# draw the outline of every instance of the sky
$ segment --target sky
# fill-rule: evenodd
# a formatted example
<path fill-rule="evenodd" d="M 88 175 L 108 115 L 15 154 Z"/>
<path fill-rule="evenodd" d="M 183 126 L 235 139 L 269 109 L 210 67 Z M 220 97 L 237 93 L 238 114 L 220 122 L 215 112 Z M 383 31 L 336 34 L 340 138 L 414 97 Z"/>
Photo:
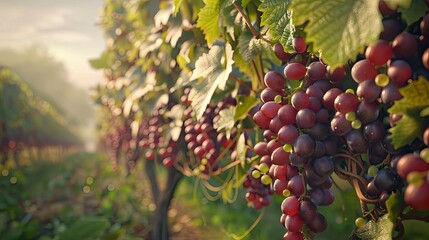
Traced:
<path fill-rule="evenodd" d="M 70 81 L 86 89 L 96 85 L 104 77 L 101 71 L 93 70 L 88 63 L 89 59 L 97 58 L 105 48 L 105 41 L 103 37 L 102 29 L 96 24 L 103 4 L 103 0 L 0 0 L 0 48 L 7 48 L 18 49 L 36 44 L 46 47 L 51 55 L 56 59 L 64 63 L 68 72 Z"/>

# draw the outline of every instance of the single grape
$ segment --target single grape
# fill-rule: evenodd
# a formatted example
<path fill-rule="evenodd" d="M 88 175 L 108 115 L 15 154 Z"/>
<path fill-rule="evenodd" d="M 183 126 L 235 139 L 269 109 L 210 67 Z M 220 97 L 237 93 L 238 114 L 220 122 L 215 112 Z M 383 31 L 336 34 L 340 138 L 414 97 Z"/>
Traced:
<path fill-rule="evenodd" d="M 422 57 L 422 62 L 425 68 L 429 70 L 429 48 L 428 48 L 423 52 Z"/>
<path fill-rule="evenodd" d="M 296 114 L 297 112 L 295 108 L 290 105 L 283 105 L 278 111 L 278 116 L 282 122 L 286 125 L 291 125 L 295 123 L 296 119 Z"/>
<path fill-rule="evenodd" d="M 384 87 L 388 84 L 390 80 L 388 76 L 385 74 L 378 74 L 375 79 L 375 81 L 376 85 L 380 87 Z"/>
<path fill-rule="evenodd" d="M 369 102 L 374 102 L 380 96 L 381 92 L 381 87 L 378 86 L 375 81 L 371 80 L 367 80 L 360 83 L 359 84 L 357 88 L 356 94 L 364 100 L 362 101 Z"/>
<path fill-rule="evenodd" d="M 407 25 L 402 21 L 396 18 L 387 18 L 382 20 L 383 28 L 383 30 L 380 35 L 380 39 L 383 39 L 389 42 L 393 40 L 397 35 L 403 32 Z"/>
<path fill-rule="evenodd" d="M 396 167 L 398 175 L 402 177 L 403 179 L 407 179 L 408 174 L 412 172 L 424 172 L 429 171 L 429 164 L 420 157 L 415 155 L 411 153 L 410 153 L 401 157 L 398 161 Z"/>
<path fill-rule="evenodd" d="M 390 192 L 394 190 L 399 186 L 400 182 L 399 176 L 390 168 L 386 168 L 379 170 L 377 174 L 374 179 L 374 183 L 377 188 L 378 189 L 383 192 Z"/>
<path fill-rule="evenodd" d="M 306 223 L 312 221 L 317 215 L 317 209 L 316 205 L 312 202 L 308 200 L 305 200 L 301 201 L 299 209 L 299 214 L 301 217 Z"/>
<path fill-rule="evenodd" d="M 303 53 L 305 52 L 307 48 L 307 44 L 305 42 L 304 38 L 300 36 L 298 36 L 294 38 L 293 42 L 293 46 L 296 52 L 299 53 Z"/>
<path fill-rule="evenodd" d="M 285 125 L 279 130 L 278 135 L 278 140 L 285 144 L 293 144 L 299 134 L 298 129 L 293 125 Z"/>
<path fill-rule="evenodd" d="M 306 66 L 300 63 L 290 63 L 285 67 L 284 72 L 284 73 L 287 79 L 296 80 L 301 80 L 305 75 L 307 71 Z"/>
<path fill-rule="evenodd" d="M 282 106 L 281 104 L 271 101 L 267 102 L 265 102 L 262 106 L 260 110 L 265 116 L 271 119 L 272 119 L 276 116 L 278 111 Z"/>
<path fill-rule="evenodd" d="M 409 184 L 406 188 L 404 195 L 405 202 L 411 206 L 413 208 L 417 210 L 428 210 L 429 208 L 429 183 L 427 179 L 424 180 L 422 184 L 419 185 L 415 184 Z"/>
<path fill-rule="evenodd" d="M 272 153 L 271 158 L 272 163 L 278 165 L 288 165 L 290 162 L 289 157 L 289 153 L 284 151 L 283 148 L 284 147 L 279 147 Z"/>
<path fill-rule="evenodd" d="M 317 213 L 317 216 L 311 221 L 307 223 L 307 226 L 310 231 L 315 233 L 319 233 L 325 231 L 327 227 L 327 221 L 325 217 L 320 213 Z"/>
<path fill-rule="evenodd" d="M 348 148 L 355 153 L 364 153 L 367 151 L 368 147 L 367 143 L 361 131 L 355 130 L 351 131 L 347 134 L 346 140 Z"/>
<path fill-rule="evenodd" d="M 308 67 L 308 73 L 309 79 L 313 80 L 317 80 L 321 79 L 325 76 L 327 72 L 327 68 L 326 67 L 322 62 L 318 61 L 314 62 L 312 62 Z"/>
<path fill-rule="evenodd" d="M 372 165 L 370 167 L 369 165 L 368 171 L 368 175 L 371 177 L 375 177 L 378 171 L 378 168 L 376 166 Z"/>
<path fill-rule="evenodd" d="M 388 60 L 392 57 L 393 53 L 392 47 L 390 45 L 387 41 L 381 39 L 376 42 L 376 43 L 369 46 L 367 48 L 365 52 L 365 56 L 368 61 L 374 65 L 379 66 L 386 64 Z"/>
<path fill-rule="evenodd" d="M 335 100 L 337 97 L 338 96 L 344 92 L 341 89 L 337 88 L 332 88 L 325 93 L 323 97 L 323 105 L 326 109 L 330 110 L 334 110 L 334 104 Z"/>
<path fill-rule="evenodd" d="M 326 78 L 335 83 L 342 81 L 345 78 L 346 74 L 345 67 L 338 67 L 334 69 L 333 69 L 329 66 L 327 67 L 327 71 Z"/>
<path fill-rule="evenodd" d="M 294 196 L 291 196 L 284 199 L 281 205 L 281 209 L 283 213 L 289 216 L 291 216 L 297 214 L 299 211 L 300 203 L 298 199 Z"/>
<path fill-rule="evenodd" d="M 334 135 L 339 136 L 343 136 L 350 132 L 352 129 L 351 123 L 347 120 L 343 114 L 338 114 L 332 119 L 331 124 L 331 129 Z"/>
<path fill-rule="evenodd" d="M 353 79 L 358 83 L 362 82 L 366 80 L 374 80 L 378 72 L 375 68 L 374 65 L 371 64 L 369 60 L 365 59 L 359 61 L 354 64 L 351 70 L 351 74 Z"/>
<path fill-rule="evenodd" d="M 410 79 L 412 74 L 412 70 L 410 66 L 406 61 L 402 60 L 397 60 L 390 64 L 387 72 L 390 79 L 393 82 L 398 86 L 402 86 L 406 84 L 406 82 Z"/>
<path fill-rule="evenodd" d="M 307 108 L 303 108 L 305 109 L 300 109 L 297 113 L 296 118 L 296 122 L 299 128 L 309 128 L 313 126 L 315 124 L 316 120 L 316 116 L 315 112 Z"/>
<path fill-rule="evenodd" d="M 294 93 L 291 98 L 291 103 L 293 107 L 297 110 L 303 109 L 304 108 L 308 108 L 310 105 L 310 101 L 309 96 L 305 93 L 301 91 L 297 91 L 299 92 Z"/>
<path fill-rule="evenodd" d="M 270 125 L 270 123 L 271 119 L 267 117 L 260 111 L 258 111 L 253 117 L 253 121 L 262 129 L 267 129 Z"/>
<path fill-rule="evenodd" d="M 403 32 L 398 35 L 395 38 L 392 43 L 393 52 L 398 58 L 407 60 L 411 60 L 415 55 L 418 51 L 418 45 L 417 40 L 414 36 L 413 34 L 407 32 Z"/>
<path fill-rule="evenodd" d="M 363 124 L 367 124 L 374 121 L 378 118 L 379 114 L 379 110 L 378 105 L 374 102 L 369 103 L 365 102 L 360 102 L 359 104 L 356 112 L 357 116 L 361 122 Z"/>
<path fill-rule="evenodd" d="M 365 226 L 367 222 L 364 218 L 360 217 L 358 218 L 356 218 L 355 223 L 355 225 L 359 228 L 361 228 Z"/>
<path fill-rule="evenodd" d="M 342 113 L 345 114 L 349 112 L 355 112 L 359 103 L 359 101 L 356 95 L 349 93 L 342 93 L 336 97 L 334 102 L 334 106 L 337 111 Z"/>
<path fill-rule="evenodd" d="M 311 156 L 315 149 L 315 142 L 313 138 L 307 134 L 301 134 L 296 140 L 294 144 L 294 151 L 299 155 L 302 157 L 307 157 Z"/>
<path fill-rule="evenodd" d="M 305 240 L 304 235 L 300 232 L 292 232 L 288 231 L 283 237 L 283 240 Z"/>
<path fill-rule="evenodd" d="M 279 73 L 275 71 L 270 71 L 266 73 L 264 77 L 264 81 L 266 86 L 274 90 L 275 91 L 281 91 L 284 89 L 286 81 L 283 76 Z"/>
<path fill-rule="evenodd" d="M 299 214 L 297 214 L 290 216 L 288 214 L 285 220 L 285 226 L 288 231 L 293 232 L 299 232 L 300 228 L 301 229 L 305 222 L 304 221 Z"/>
<path fill-rule="evenodd" d="M 290 179 L 288 183 L 288 187 L 287 187 L 294 196 L 299 196 L 303 194 L 305 190 L 305 188 L 303 180 L 301 176 L 299 175 L 295 175 Z"/>
<path fill-rule="evenodd" d="M 262 184 L 266 185 L 270 185 L 272 182 L 272 178 L 268 175 L 263 175 L 261 178 L 261 180 Z"/>
<path fill-rule="evenodd" d="M 328 177 L 333 173 L 334 169 L 334 164 L 330 157 L 325 155 L 325 156 L 318 158 L 314 159 L 312 162 L 312 167 L 316 174 L 317 174 L 321 177 L 326 179 Z"/>
<path fill-rule="evenodd" d="M 380 141 L 384 138 L 385 130 L 386 132 L 384 125 L 380 120 L 377 120 L 369 124 L 364 127 L 364 135 L 366 139 L 370 142 L 375 142 Z"/>
<path fill-rule="evenodd" d="M 381 98 L 384 104 L 391 104 L 395 101 L 401 99 L 402 97 L 401 93 L 399 92 L 399 88 L 394 82 L 390 82 L 386 87 L 384 87 L 381 93 Z"/>
<path fill-rule="evenodd" d="M 273 47 L 273 51 L 278 59 L 284 62 L 287 62 L 289 59 L 291 55 L 291 54 L 285 52 L 283 46 L 279 43 L 275 43 Z"/>

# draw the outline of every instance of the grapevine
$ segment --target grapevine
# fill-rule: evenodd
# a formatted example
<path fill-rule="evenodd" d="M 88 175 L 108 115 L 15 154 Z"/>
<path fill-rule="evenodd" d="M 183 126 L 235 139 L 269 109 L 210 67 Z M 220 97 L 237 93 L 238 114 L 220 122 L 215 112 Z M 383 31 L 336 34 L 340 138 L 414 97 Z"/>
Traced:
<path fill-rule="evenodd" d="M 151 239 L 168 239 L 168 225 L 164 218 L 178 181 L 184 176 L 200 178 L 202 190 L 211 200 L 222 196 L 230 203 L 239 186 L 246 188 L 245 200 L 256 210 L 277 202 L 272 199 L 281 199 L 280 222 L 286 229 L 283 239 L 314 239 L 330 225 L 320 209 L 328 208 L 335 200 L 334 188 L 346 183 L 356 194 L 361 210 L 350 230 L 355 238 L 367 239 L 387 237 L 400 239 L 405 233 L 403 221 L 413 219 L 429 222 L 429 188 L 429 118 L 429 19 L 427 1 L 360 1 L 340 2 L 300 0 L 282 1 L 184 1 L 158 3 L 143 1 L 107 1 L 101 22 L 109 41 L 109 46 L 100 58 L 90 62 L 94 67 L 105 69 L 106 82 L 99 85 L 95 98 L 102 107 L 106 122 L 101 124 L 116 167 L 124 159 L 129 174 L 136 169 L 138 162 L 142 161 L 151 184 L 154 201 L 157 205 Z M 158 164 L 166 166 L 171 187 L 162 192 L 153 169 Z M 373 228 L 386 228 L 386 232 L 374 233 Z"/>

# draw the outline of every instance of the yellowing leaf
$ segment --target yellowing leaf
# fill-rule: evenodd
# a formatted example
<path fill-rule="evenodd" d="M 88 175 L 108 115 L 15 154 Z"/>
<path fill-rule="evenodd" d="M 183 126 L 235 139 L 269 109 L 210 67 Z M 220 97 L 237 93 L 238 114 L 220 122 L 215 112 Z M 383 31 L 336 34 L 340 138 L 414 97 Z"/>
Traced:
<path fill-rule="evenodd" d="M 293 0 L 289 8 L 292 12 L 292 18 L 295 26 L 307 23 L 304 29 L 306 33 L 306 42 L 313 42 L 313 48 L 314 52 L 321 51 L 324 62 L 334 67 L 346 64 L 349 59 L 354 60 L 358 54 L 364 50 L 365 46 L 377 40 L 382 29 L 381 16 L 378 9 L 378 1 L 370 0 L 333 0 L 329 1 L 323 0 Z"/>
<path fill-rule="evenodd" d="M 357 228 L 355 232 L 358 237 L 363 240 L 391 240 L 392 238 L 393 223 L 389 220 L 388 215 L 389 214 L 385 214 L 384 216 L 378 219 L 378 221 L 370 220 L 364 227 L 358 228 Z"/>
<path fill-rule="evenodd" d="M 198 119 L 201 117 L 210 101 L 216 89 L 224 90 L 229 75 L 232 71 L 233 58 L 233 51 L 231 45 L 227 44 L 223 47 L 217 45 L 213 46 L 208 53 L 204 53 L 196 62 L 190 81 L 202 79 L 202 81 L 194 81 L 193 89 L 190 94 L 190 98 L 192 101 L 192 106 Z"/>
<path fill-rule="evenodd" d="M 424 78 L 425 77 L 420 76 L 417 81 L 414 81 L 399 90 L 403 98 L 394 102 L 394 104 L 388 111 L 389 113 L 394 114 L 402 114 L 406 113 L 410 109 L 423 109 L 429 106 L 429 81 Z"/>

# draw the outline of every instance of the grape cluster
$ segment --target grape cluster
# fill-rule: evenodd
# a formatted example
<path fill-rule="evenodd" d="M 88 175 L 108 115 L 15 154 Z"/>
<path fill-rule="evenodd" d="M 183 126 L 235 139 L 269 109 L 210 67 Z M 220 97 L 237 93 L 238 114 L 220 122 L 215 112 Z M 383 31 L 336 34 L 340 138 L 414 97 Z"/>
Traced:
<path fill-rule="evenodd" d="M 270 71 L 265 75 L 264 80 L 267 87 L 260 93 L 263 104 L 253 117 L 254 122 L 264 131 L 264 142 L 257 143 L 254 147 L 254 152 L 261 157 L 258 165 L 252 174 L 252 178 L 260 178 L 263 184 L 272 186 L 275 193 L 286 197 L 282 204 L 282 212 L 281 223 L 289 230 L 284 239 L 304 239 L 301 231 L 304 226 L 312 233 L 318 233 L 324 231 L 327 226 L 325 217 L 317 211 L 317 207 L 330 205 L 334 200 L 334 196 L 330 189 L 332 185 L 331 175 L 334 171 L 335 166 L 332 157 L 337 153 L 337 139 L 331 135 L 330 121 L 335 98 L 331 91 L 342 91 L 335 87 L 345 76 L 345 68 L 339 68 L 332 70 L 318 59 L 310 56 L 306 51 L 307 45 L 302 37 L 296 37 L 294 41 L 295 54 L 287 54 L 279 44 L 274 45 L 274 52 L 279 59 L 288 63 L 284 69 L 284 75 L 274 71 Z M 304 79 L 300 87 L 292 92 L 286 92 L 287 80 L 298 81 Z M 264 171 L 266 165 L 270 167 L 268 171 Z"/>
<path fill-rule="evenodd" d="M 194 112 L 191 106 L 191 99 L 189 99 L 189 89 L 185 89 L 184 94 L 181 99 L 182 103 L 188 106 L 184 112 L 185 119 L 184 124 L 185 142 L 186 140 L 188 150 L 196 159 L 196 166 L 193 170 L 195 175 L 199 175 L 200 173 L 209 174 L 219 169 L 220 165 L 219 159 L 221 156 L 222 151 L 226 149 L 231 150 L 235 148 L 235 143 L 234 139 L 236 134 L 235 128 L 229 136 L 225 133 L 217 131 L 214 127 L 214 123 L 218 121 L 220 117 L 219 112 L 227 107 L 236 105 L 236 101 L 233 97 L 229 96 L 224 99 L 215 106 L 209 104 L 199 121 L 194 118 Z"/>
<path fill-rule="evenodd" d="M 248 190 L 245 196 L 246 200 L 250 206 L 258 210 L 259 209 L 270 204 L 271 200 L 271 196 L 273 192 L 269 185 L 262 182 L 267 180 L 263 179 L 264 177 L 261 178 L 261 173 L 267 173 L 269 169 L 268 165 L 264 165 L 260 165 L 258 169 L 254 167 L 250 168 L 247 175 L 246 174 L 246 179 L 243 183 L 243 187 L 248 189 Z M 269 181 L 270 179 L 266 179 Z M 269 175 L 263 175 L 268 176 Z"/>
<path fill-rule="evenodd" d="M 391 194 L 406 185 L 405 194 L 405 202 L 417 210 L 429 210 L 429 197 L 428 190 L 429 148 L 423 148 L 421 143 L 396 149 L 391 144 L 388 129 L 394 126 L 403 116 L 387 113 L 388 108 L 397 100 L 403 98 L 399 90 L 419 75 L 428 76 L 429 57 L 428 42 L 429 32 L 429 14 L 425 15 L 420 23 L 420 29 L 413 32 L 404 32 L 405 26 L 395 10 L 389 9 L 382 0 L 379 9 L 386 18 L 382 21 L 385 28 L 378 41 L 367 47 L 365 53 L 351 67 L 350 76 L 358 86 L 353 89 L 342 89 L 341 82 L 346 75 L 346 68 L 342 67 L 332 69 L 317 58 L 307 52 L 307 45 L 303 37 L 295 37 L 293 44 L 295 53 L 285 53 L 280 43 L 274 46 L 274 54 L 286 64 L 283 75 L 272 70 L 266 74 L 264 80 L 267 87 L 260 93 L 263 104 L 253 117 L 254 122 L 264 131 L 264 142 L 255 143 L 254 151 L 260 158 L 259 163 L 247 178 L 252 184 L 258 177 L 263 185 L 272 186 L 275 193 L 286 197 L 283 202 L 281 222 L 288 230 L 283 239 L 303 239 L 302 230 L 304 226 L 312 233 L 318 233 L 326 229 L 326 219 L 317 211 L 317 207 L 332 204 L 335 195 L 328 189 L 332 186 L 331 174 L 338 171 L 340 177 L 355 182 L 359 198 L 365 202 L 374 204 L 374 212 L 385 213 L 386 209 L 385 203 Z M 295 89 L 287 89 L 288 81 L 301 81 L 301 85 Z M 360 226 L 366 219 L 357 219 Z M 358 163 L 354 169 L 347 166 Z M 429 129 L 425 133 L 429 139 Z"/>
<path fill-rule="evenodd" d="M 165 139 L 163 132 L 164 126 L 168 126 L 172 119 L 166 118 L 164 116 L 165 110 L 168 106 L 164 106 L 154 111 L 153 116 L 146 118 L 144 118 L 139 129 L 140 129 L 139 136 L 139 145 L 144 152 L 144 156 L 146 160 L 150 161 L 157 160 L 161 162 L 164 166 L 169 167 L 173 166 L 177 159 L 177 155 L 179 150 L 177 146 L 178 143 L 172 139 Z"/>

